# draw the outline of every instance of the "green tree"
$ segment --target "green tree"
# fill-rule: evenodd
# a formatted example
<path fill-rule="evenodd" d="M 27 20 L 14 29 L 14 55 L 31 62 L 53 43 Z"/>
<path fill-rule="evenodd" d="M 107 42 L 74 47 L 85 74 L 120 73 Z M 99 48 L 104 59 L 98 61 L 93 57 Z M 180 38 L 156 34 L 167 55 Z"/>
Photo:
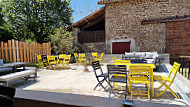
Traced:
<path fill-rule="evenodd" d="M 73 46 L 73 37 L 71 32 L 67 31 L 64 27 L 59 27 L 61 28 L 57 28 L 55 31 L 55 34 L 51 35 L 50 36 L 51 42 L 53 46 L 52 47 L 55 53 L 57 54 L 64 53 L 69 54 L 67 53 L 72 53 L 77 50 L 77 48 Z"/>
<path fill-rule="evenodd" d="M 72 18 L 72 13 L 73 11 L 71 7 L 69 7 L 70 3 L 70 0 L 9 0 L 5 2 L 2 1 L 2 3 L 3 11 L 5 15 L 7 20 L 10 24 L 11 26 L 10 30 L 13 32 L 14 36 L 16 39 L 24 41 L 29 39 L 34 40 L 41 43 L 44 42 L 50 41 L 49 36 L 49 35 L 54 33 L 55 28 L 58 28 L 62 26 L 67 26 L 71 24 Z"/>
<path fill-rule="evenodd" d="M 13 37 L 11 31 L 10 33 L 8 27 L 9 29 L 9 27 L 7 23 L 5 22 L 3 12 L 2 14 L 2 9 L 0 6 L 0 41 L 6 41 L 12 39 Z"/>

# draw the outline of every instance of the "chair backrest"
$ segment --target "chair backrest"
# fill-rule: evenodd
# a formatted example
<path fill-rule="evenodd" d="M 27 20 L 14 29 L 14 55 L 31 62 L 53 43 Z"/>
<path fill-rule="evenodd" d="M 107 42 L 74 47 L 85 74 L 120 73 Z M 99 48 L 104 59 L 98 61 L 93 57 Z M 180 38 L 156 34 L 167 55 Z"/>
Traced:
<path fill-rule="evenodd" d="M 48 62 L 48 63 L 55 62 L 56 61 L 55 56 L 47 56 Z"/>
<path fill-rule="evenodd" d="M 37 55 L 37 59 L 39 63 L 42 62 L 42 58 L 41 55 Z"/>
<path fill-rule="evenodd" d="M 76 59 L 80 58 L 79 57 L 77 53 L 74 53 L 75 60 Z"/>
<path fill-rule="evenodd" d="M 101 74 L 103 74 L 103 72 L 100 64 L 99 61 L 94 61 L 93 63 L 92 61 L 92 66 L 94 70 L 94 72 L 96 76 L 96 77 Z"/>
<path fill-rule="evenodd" d="M 79 59 L 85 59 L 86 58 L 85 53 L 79 53 Z"/>
<path fill-rule="evenodd" d="M 92 58 L 97 58 L 98 52 L 91 52 L 92 54 Z"/>
<path fill-rule="evenodd" d="M 71 57 L 71 53 L 70 55 L 66 55 L 64 61 L 65 61 L 69 62 Z"/>
<path fill-rule="evenodd" d="M 132 76 L 148 76 L 150 79 L 150 76 L 152 80 L 153 78 L 153 68 L 152 70 L 151 66 L 143 65 L 130 65 L 129 70 L 129 77 Z"/>
<path fill-rule="evenodd" d="M 168 76 L 168 79 L 169 77 L 172 81 L 171 82 L 172 84 L 174 80 L 177 74 L 177 73 L 179 70 L 181 64 L 180 64 L 176 62 L 174 62 L 173 66 Z"/>
<path fill-rule="evenodd" d="M 147 63 L 147 60 L 143 59 L 131 59 L 131 63 Z"/>
<path fill-rule="evenodd" d="M 100 58 L 101 60 L 103 57 L 104 53 L 101 53 Z"/>
<path fill-rule="evenodd" d="M 43 62 L 47 62 L 48 61 L 47 56 L 48 55 L 41 55 L 42 59 Z"/>
<path fill-rule="evenodd" d="M 59 61 L 64 61 L 66 54 L 59 54 Z"/>
<path fill-rule="evenodd" d="M 127 70 L 126 65 L 107 65 L 108 73 L 111 74 L 126 74 L 127 72 Z"/>
<path fill-rule="evenodd" d="M 13 100 L 15 93 L 16 90 L 17 89 L 8 87 L 0 86 L 0 97 L 1 95 L 0 100 L 0 105 L 2 106 L 3 104 L 3 107 L 12 107 L 13 105 Z"/>

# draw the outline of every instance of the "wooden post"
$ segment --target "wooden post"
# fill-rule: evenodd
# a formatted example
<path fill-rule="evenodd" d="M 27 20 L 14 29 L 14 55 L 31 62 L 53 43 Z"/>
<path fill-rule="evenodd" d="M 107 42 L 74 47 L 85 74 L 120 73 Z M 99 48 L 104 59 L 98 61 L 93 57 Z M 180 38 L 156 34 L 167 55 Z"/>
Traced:
<path fill-rule="evenodd" d="M 8 44 L 9 52 L 9 61 L 13 62 L 11 61 L 13 61 L 12 56 L 12 49 L 11 45 L 12 47 L 11 40 L 8 40 Z"/>
<path fill-rule="evenodd" d="M 21 41 L 19 41 L 19 45 L 20 55 L 20 61 L 23 62 L 24 62 L 23 59 L 23 45 Z"/>
<path fill-rule="evenodd" d="M 3 42 L 1 42 L 1 54 L 3 61 L 5 59 L 4 55 L 4 51 Z"/>
<path fill-rule="evenodd" d="M 24 62 L 27 62 L 26 49 L 26 43 L 23 43 L 23 47 L 24 55 Z"/>
<path fill-rule="evenodd" d="M 29 54 L 29 48 L 28 43 L 26 43 L 26 47 L 27 55 L 27 62 L 29 62 L 29 57 L 30 59 Z"/>
<path fill-rule="evenodd" d="M 20 62 L 19 52 L 18 41 L 18 40 L 15 41 L 16 45 L 16 56 L 17 62 Z"/>
<path fill-rule="evenodd" d="M 30 58 L 29 56 L 30 60 L 30 63 L 32 63 L 32 49 L 33 45 L 31 44 L 29 44 L 29 47 L 30 51 L 29 49 Z"/>
<path fill-rule="evenodd" d="M 8 52 L 7 43 L 4 43 L 5 49 L 5 57 L 6 61 L 10 60 L 8 58 Z"/>
<path fill-rule="evenodd" d="M 49 55 L 51 55 L 51 42 L 49 42 L 49 48 L 48 46 L 49 51 Z"/>
<path fill-rule="evenodd" d="M 13 61 L 16 62 L 16 53 L 15 50 L 16 52 L 15 47 L 15 41 L 16 40 L 12 39 L 12 43 L 13 53 Z"/>

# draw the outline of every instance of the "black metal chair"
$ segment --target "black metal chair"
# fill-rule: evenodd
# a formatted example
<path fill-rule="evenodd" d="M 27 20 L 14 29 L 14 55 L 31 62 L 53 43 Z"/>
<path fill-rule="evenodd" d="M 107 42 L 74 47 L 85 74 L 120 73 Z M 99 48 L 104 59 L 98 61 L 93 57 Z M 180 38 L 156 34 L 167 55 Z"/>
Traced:
<path fill-rule="evenodd" d="M 109 84 L 110 83 L 115 83 L 113 82 L 118 83 L 125 83 L 125 90 L 118 90 L 120 91 L 124 91 L 124 93 L 119 93 L 121 94 L 125 94 L 125 100 L 128 92 L 127 77 L 127 72 L 128 74 L 127 70 L 126 65 L 107 65 L 108 71 Z M 111 94 L 111 93 L 115 94 L 115 91 L 114 93 L 113 88 L 116 88 L 112 86 L 111 85 L 109 92 L 109 99 Z"/>
<path fill-rule="evenodd" d="M 107 79 L 108 77 L 108 73 L 103 73 L 102 69 L 100 65 L 99 61 L 94 61 L 93 63 L 92 61 L 92 66 L 94 70 L 95 75 L 98 82 L 99 83 L 95 86 L 94 90 L 99 86 L 101 86 L 105 91 L 109 91 L 103 86 L 103 84 L 105 81 L 108 83 L 109 86 L 109 83 Z"/>
<path fill-rule="evenodd" d="M 13 107 L 14 98 L 15 92 L 15 88 L 6 87 L 2 86 L 0 86 L 0 107 Z"/>
<path fill-rule="evenodd" d="M 143 59 L 131 59 L 131 63 L 147 63 L 147 60 Z"/>

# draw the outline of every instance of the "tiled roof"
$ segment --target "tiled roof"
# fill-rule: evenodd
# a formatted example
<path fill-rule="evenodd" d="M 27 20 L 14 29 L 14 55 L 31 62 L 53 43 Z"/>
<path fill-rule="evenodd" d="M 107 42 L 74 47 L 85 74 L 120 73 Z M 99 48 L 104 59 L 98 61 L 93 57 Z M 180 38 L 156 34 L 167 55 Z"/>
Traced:
<path fill-rule="evenodd" d="M 118 0 L 101 0 L 97 3 L 100 5 L 108 3 L 112 3 L 120 1 Z"/>

